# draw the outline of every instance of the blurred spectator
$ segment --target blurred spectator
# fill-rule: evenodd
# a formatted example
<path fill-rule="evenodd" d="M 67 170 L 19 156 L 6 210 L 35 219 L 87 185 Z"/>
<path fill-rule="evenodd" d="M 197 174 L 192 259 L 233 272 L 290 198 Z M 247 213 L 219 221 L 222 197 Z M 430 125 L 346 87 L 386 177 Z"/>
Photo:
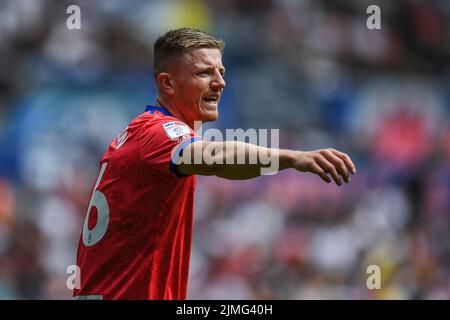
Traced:
<path fill-rule="evenodd" d="M 94 1 L 4 0 L 0 4 L 0 176 L 0 299 L 70 299 L 72 292 L 66 288 L 67 267 L 75 262 L 75 252 L 89 197 L 98 169 L 98 160 L 110 142 L 146 104 L 154 103 L 155 93 L 152 71 L 152 45 L 158 35 L 170 28 L 189 26 L 206 30 L 225 40 L 226 89 L 221 104 L 221 118 L 214 126 L 221 128 L 280 128 L 280 147 L 303 149 L 334 147 L 349 152 L 359 168 L 351 184 L 339 188 L 323 184 L 318 177 L 286 171 L 274 176 L 239 182 L 209 177 L 198 177 L 189 295 L 192 299 L 450 299 L 450 116 L 449 107 L 450 10 L 447 1 L 338 1 L 243 0 L 223 1 L 181 0 Z M 79 4 L 82 11 L 82 30 L 68 30 L 65 25 L 67 5 Z M 382 9 L 382 29 L 373 31 L 366 29 L 366 7 L 377 3 Z M 369 290 L 366 286 L 368 265 L 378 265 L 382 272 L 382 290 Z"/>

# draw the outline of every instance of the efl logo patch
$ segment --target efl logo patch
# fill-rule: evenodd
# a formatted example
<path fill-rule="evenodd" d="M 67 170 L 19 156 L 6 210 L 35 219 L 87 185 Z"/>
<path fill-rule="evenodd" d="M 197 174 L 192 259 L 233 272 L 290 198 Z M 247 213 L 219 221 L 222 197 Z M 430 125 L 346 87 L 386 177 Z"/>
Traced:
<path fill-rule="evenodd" d="M 167 122 L 162 125 L 165 132 L 167 136 L 171 139 L 175 139 L 181 136 L 187 135 L 190 134 L 190 130 L 188 126 L 182 123 L 176 123 L 172 121 L 173 122 Z"/>
<path fill-rule="evenodd" d="M 187 135 L 180 136 L 178 139 L 178 141 L 181 141 L 187 139 L 191 137 L 190 134 L 185 134 Z"/>

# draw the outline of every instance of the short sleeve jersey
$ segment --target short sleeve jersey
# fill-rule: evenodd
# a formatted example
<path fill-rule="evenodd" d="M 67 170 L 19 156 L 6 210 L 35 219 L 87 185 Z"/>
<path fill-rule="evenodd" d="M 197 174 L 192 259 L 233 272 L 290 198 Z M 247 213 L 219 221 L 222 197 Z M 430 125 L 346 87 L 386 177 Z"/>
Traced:
<path fill-rule="evenodd" d="M 91 195 L 77 252 L 77 264 L 79 271 L 80 288 L 74 289 L 74 296 L 81 299 L 186 299 L 191 243 L 192 239 L 193 207 L 196 176 L 181 176 L 175 171 L 174 160 L 187 145 L 201 138 L 187 125 L 171 115 L 164 108 L 148 106 L 146 112 L 135 118 L 121 134 L 112 142 L 100 161 L 100 171 Z"/>

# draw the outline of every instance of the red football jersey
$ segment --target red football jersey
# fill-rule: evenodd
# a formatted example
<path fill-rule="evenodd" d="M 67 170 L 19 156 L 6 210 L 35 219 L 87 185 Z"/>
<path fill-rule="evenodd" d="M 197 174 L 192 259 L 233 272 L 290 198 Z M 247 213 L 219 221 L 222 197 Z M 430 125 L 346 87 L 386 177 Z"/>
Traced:
<path fill-rule="evenodd" d="M 194 192 L 196 183 L 196 176 L 180 176 L 173 169 L 172 149 L 179 148 L 176 153 L 176 157 L 186 145 L 201 138 L 194 131 L 181 121 L 173 117 L 164 108 L 148 106 L 146 111 L 133 120 L 128 126 L 111 144 L 100 161 L 100 172 L 92 193 L 78 247 L 77 264 L 82 288 L 73 290 L 76 298 L 123 299 L 186 299 L 192 233 Z"/>

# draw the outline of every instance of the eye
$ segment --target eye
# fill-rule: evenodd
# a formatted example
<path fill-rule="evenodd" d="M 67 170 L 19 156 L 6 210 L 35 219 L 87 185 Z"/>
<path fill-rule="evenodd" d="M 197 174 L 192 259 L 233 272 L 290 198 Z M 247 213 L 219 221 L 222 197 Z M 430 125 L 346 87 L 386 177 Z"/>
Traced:
<path fill-rule="evenodd" d="M 207 70 L 203 70 L 196 73 L 196 75 L 200 77 L 208 77 L 210 74 L 211 73 Z"/>

